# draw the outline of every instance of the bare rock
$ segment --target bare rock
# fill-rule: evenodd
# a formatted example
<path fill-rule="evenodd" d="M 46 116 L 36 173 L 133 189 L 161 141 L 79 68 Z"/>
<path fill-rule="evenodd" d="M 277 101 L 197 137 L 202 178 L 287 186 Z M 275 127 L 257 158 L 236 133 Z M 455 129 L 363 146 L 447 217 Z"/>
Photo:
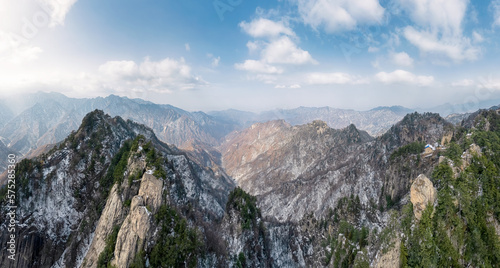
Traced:
<path fill-rule="evenodd" d="M 159 209 L 161 202 L 161 195 L 163 186 L 163 182 L 152 175 L 145 173 L 142 179 L 139 194 L 133 197 L 132 199 L 130 212 L 122 225 L 118 234 L 115 248 L 113 264 L 119 267 L 129 267 L 130 264 L 139 250 L 144 247 L 145 242 L 151 228 L 152 212 Z"/>
<path fill-rule="evenodd" d="M 151 209 L 154 215 L 161 204 L 162 196 L 161 197 L 162 192 L 163 182 L 152 175 L 145 173 L 142 179 L 141 184 L 138 195 L 142 197 L 144 201 L 144 205 Z"/>
<path fill-rule="evenodd" d="M 460 167 L 461 171 L 463 171 L 471 164 L 474 157 L 475 156 L 479 156 L 479 158 L 482 154 L 481 148 L 477 145 L 473 143 L 474 144 L 471 144 L 469 148 L 463 153 L 461 157 L 463 161 L 462 160 L 462 164 Z"/>
<path fill-rule="evenodd" d="M 412 201 L 414 214 L 417 220 L 420 220 L 423 212 L 429 203 L 433 204 L 437 197 L 437 192 L 432 183 L 425 175 L 421 174 L 416 178 L 411 187 L 410 192 L 410 201 Z"/>
<path fill-rule="evenodd" d="M 84 261 L 81 267 L 97 267 L 97 263 L 99 255 L 104 249 L 106 245 L 106 238 L 110 235 L 113 230 L 114 226 L 119 224 L 124 217 L 123 212 L 123 205 L 117 190 L 119 186 L 115 184 L 112 189 L 109 196 L 102 214 L 100 218 L 90 247 L 84 259 Z"/>
<path fill-rule="evenodd" d="M 373 267 L 377 268 L 396 268 L 400 267 L 400 243 L 399 239 L 397 239 L 393 247 L 380 257 Z"/>

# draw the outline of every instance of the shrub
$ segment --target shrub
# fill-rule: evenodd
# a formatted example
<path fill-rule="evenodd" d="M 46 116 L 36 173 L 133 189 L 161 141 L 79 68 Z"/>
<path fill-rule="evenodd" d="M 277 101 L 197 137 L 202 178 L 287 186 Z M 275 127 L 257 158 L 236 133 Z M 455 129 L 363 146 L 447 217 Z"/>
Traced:
<path fill-rule="evenodd" d="M 117 236 L 120 229 L 120 227 L 116 225 L 113 229 L 112 233 L 106 238 L 106 245 L 104 249 L 100 254 L 98 260 L 97 267 L 100 268 L 105 268 L 110 267 L 110 262 L 114 255 L 114 252 L 116 244 Z"/>

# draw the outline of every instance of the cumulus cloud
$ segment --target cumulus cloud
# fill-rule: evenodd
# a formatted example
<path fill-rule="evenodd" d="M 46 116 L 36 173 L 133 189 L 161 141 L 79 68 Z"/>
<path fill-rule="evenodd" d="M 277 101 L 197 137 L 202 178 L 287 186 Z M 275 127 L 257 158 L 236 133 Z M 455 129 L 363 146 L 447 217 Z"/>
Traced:
<path fill-rule="evenodd" d="M 186 51 L 190 51 L 190 44 L 189 43 L 185 43 L 185 49 Z"/>
<path fill-rule="evenodd" d="M 284 72 L 284 68 L 275 65 L 290 65 L 317 64 L 317 61 L 313 59 L 309 52 L 300 48 L 297 44 L 297 38 L 293 30 L 282 22 L 278 22 L 263 18 L 257 18 L 250 22 L 242 22 L 238 25 L 250 36 L 257 39 L 247 42 L 247 47 L 250 53 L 260 55 L 260 59 L 249 59 L 242 63 L 238 63 L 234 65 L 236 69 L 255 73 L 276 74 L 280 74 Z"/>
<path fill-rule="evenodd" d="M 420 86 L 427 86 L 431 85 L 434 81 L 434 76 L 418 76 L 410 72 L 402 70 L 396 70 L 390 73 L 384 72 L 380 72 L 375 75 L 376 79 L 381 82 L 387 84 L 394 84 L 401 83 L 414 84 Z"/>
<path fill-rule="evenodd" d="M 283 69 L 264 63 L 260 61 L 254 60 L 247 60 L 243 63 L 241 63 L 235 64 L 235 68 L 239 70 L 242 70 L 257 73 L 278 74 L 283 73 Z"/>
<path fill-rule="evenodd" d="M 291 64 L 296 64 L 317 63 L 308 52 L 297 47 L 297 46 L 290 38 L 286 36 L 282 36 L 282 37 L 269 43 L 262 51 L 262 60 L 268 63 Z"/>
<path fill-rule="evenodd" d="M 255 41 L 251 41 L 247 42 L 247 45 L 246 45 L 250 53 L 252 53 L 260 50 L 263 46 L 264 45 L 263 42 Z"/>
<path fill-rule="evenodd" d="M 267 19 L 263 18 L 259 18 L 249 22 L 242 21 L 239 25 L 246 33 L 255 38 L 266 38 L 275 37 L 284 34 L 284 35 L 295 36 L 295 33 L 289 27 L 285 26 L 283 22 L 277 22 Z"/>
<path fill-rule="evenodd" d="M 390 56 L 392 62 L 397 65 L 402 66 L 409 67 L 413 65 L 413 61 L 415 61 L 405 52 L 401 52 L 399 53 L 391 53 Z"/>
<path fill-rule="evenodd" d="M 456 62 L 460 62 L 464 60 L 472 61 L 478 59 L 481 52 L 479 48 L 472 46 L 470 39 L 463 37 L 443 37 L 439 38 L 438 35 L 430 32 L 416 30 L 411 26 L 407 26 L 404 30 L 404 35 L 407 40 L 414 45 L 419 48 L 420 52 L 426 55 L 428 54 L 438 56 L 443 56 Z"/>
<path fill-rule="evenodd" d="M 147 57 L 143 62 L 139 63 L 132 61 L 109 61 L 99 66 L 99 71 L 102 76 L 102 80 L 105 86 L 118 91 L 125 90 L 150 90 L 158 92 L 172 92 L 176 90 L 183 90 L 190 89 L 207 84 L 202 79 L 191 74 L 191 70 L 190 66 L 186 64 L 184 59 L 177 60 L 168 58 L 158 61 L 152 61 Z"/>
<path fill-rule="evenodd" d="M 353 29 L 357 26 L 362 24 L 369 25 L 381 22 L 383 18 L 385 10 L 380 4 L 378 0 L 352 0 L 348 1 L 342 0 L 294 0 L 293 2 L 298 6 L 298 10 L 303 22 L 315 29 L 323 28 L 326 32 L 331 33 Z"/>
<path fill-rule="evenodd" d="M 410 16 L 415 25 L 406 27 L 403 32 L 406 39 L 420 50 L 423 55 L 429 55 L 441 57 L 456 62 L 460 62 L 464 60 L 472 61 L 478 59 L 480 53 L 480 49 L 472 45 L 470 38 L 464 36 L 462 24 L 465 17 L 469 0 L 442 0 L 438 1 L 428 0 L 399 0 L 401 6 Z"/>

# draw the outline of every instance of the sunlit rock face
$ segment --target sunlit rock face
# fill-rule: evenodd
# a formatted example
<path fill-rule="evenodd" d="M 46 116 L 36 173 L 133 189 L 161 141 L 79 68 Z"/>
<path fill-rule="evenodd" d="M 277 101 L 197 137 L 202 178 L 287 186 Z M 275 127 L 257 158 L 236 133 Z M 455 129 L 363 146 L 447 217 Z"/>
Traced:
<path fill-rule="evenodd" d="M 421 174 L 416 178 L 411 187 L 410 192 L 410 199 L 413 205 L 413 209 L 415 217 L 420 220 L 423 212 L 427 206 L 433 204 L 437 197 L 437 192 L 432 183 L 425 175 Z"/>

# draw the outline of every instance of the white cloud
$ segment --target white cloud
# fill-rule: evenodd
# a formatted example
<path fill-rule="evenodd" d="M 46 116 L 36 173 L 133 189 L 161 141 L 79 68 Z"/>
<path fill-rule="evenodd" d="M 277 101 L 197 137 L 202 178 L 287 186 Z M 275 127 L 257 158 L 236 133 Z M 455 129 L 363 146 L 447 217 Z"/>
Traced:
<path fill-rule="evenodd" d="M 452 83 L 452 86 L 455 87 L 464 87 L 473 86 L 475 84 L 473 80 L 467 79 L 462 79 L 464 80 L 457 81 Z"/>
<path fill-rule="evenodd" d="M 295 33 L 289 27 L 285 26 L 283 22 L 278 22 L 272 21 L 268 19 L 263 18 L 259 18 L 254 20 L 249 23 L 243 21 L 239 25 L 246 33 L 255 38 L 267 38 L 276 37 L 283 34 L 291 36 L 295 36 Z"/>
<path fill-rule="evenodd" d="M 211 63 L 212 67 L 217 67 L 219 65 L 220 61 L 220 56 L 216 57 L 212 54 L 208 53 L 210 54 L 207 54 L 207 56 L 210 60 L 211 58 Z"/>
<path fill-rule="evenodd" d="M 293 84 L 288 86 L 286 85 L 278 84 L 274 86 L 276 87 L 274 88 L 279 89 L 288 88 L 292 89 L 296 89 L 301 88 L 301 85 L 299 84 Z"/>
<path fill-rule="evenodd" d="M 355 83 L 356 79 L 357 78 L 355 78 L 349 74 L 340 72 L 336 72 L 332 73 L 312 73 L 307 75 L 307 82 L 310 84 L 322 85 L 333 84 L 350 84 Z"/>
<path fill-rule="evenodd" d="M 478 82 L 478 88 L 487 89 L 491 92 L 495 91 L 496 90 L 500 90 L 500 79 L 498 78 L 493 77 L 490 75 L 487 77 L 480 77 L 479 81 Z"/>
<path fill-rule="evenodd" d="M 135 77 L 138 76 L 139 72 L 139 68 L 137 64 L 133 61 L 109 61 L 99 66 L 99 70 L 102 74 L 119 78 L 131 77 Z"/>
<path fill-rule="evenodd" d="M 447 36 L 460 36 L 462 33 L 462 22 L 464 18 L 469 0 L 438 0 L 440 1 L 432 0 L 399 0 L 402 6 L 410 15 L 412 20 L 422 27 L 430 28 L 432 33 L 441 33 Z"/>
<path fill-rule="evenodd" d="M 255 60 L 247 60 L 243 63 L 239 64 L 235 64 L 235 68 L 239 70 L 243 70 L 256 73 L 278 74 L 283 73 L 283 69 Z"/>
<path fill-rule="evenodd" d="M 216 57 L 215 56 L 212 60 L 212 65 L 213 67 L 217 67 L 219 64 L 220 60 L 220 56 Z"/>
<path fill-rule="evenodd" d="M 315 64 L 317 63 L 308 52 L 297 47 L 297 45 L 286 36 L 282 36 L 282 37 L 269 43 L 263 50 L 261 56 L 262 56 L 262 60 L 268 63 L 289 64 L 302 64 L 311 63 Z"/>
<path fill-rule="evenodd" d="M 23 63 L 30 62 L 37 59 L 43 50 L 37 46 L 30 43 L 40 32 L 44 28 L 59 25 L 63 25 L 65 18 L 71 7 L 78 0 L 42 0 L 18 1 L 0 0 L 0 17 L 3 21 L 0 25 L 0 60 L 2 64 L 14 64 L 18 65 Z"/>
<path fill-rule="evenodd" d="M 385 9 L 380 4 L 378 0 L 300 0 L 296 0 L 295 3 L 297 4 L 299 13 L 304 23 L 315 29 L 322 27 L 326 32 L 330 33 L 354 29 L 357 25 L 364 24 L 368 25 L 378 23 L 383 19 Z"/>
<path fill-rule="evenodd" d="M 472 61 L 478 59 L 481 52 L 479 48 L 472 46 L 469 39 L 464 37 L 453 37 L 445 38 L 447 37 L 438 38 L 437 34 L 424 31 L 418 31 L 411 26 L 407 26 L 404 30 L 404 35 L 408 41 L 417 47 L 425 55 L 429 54 L 436 56 L 442 56 L 455 62 L 460 62 L 464 60 Z"/>
<path fill-rule="evenodd" d="M 475 31 L 473 31 L 472 38 L 473 36 L 473 41 L 476 43 L 480 43 L 484 41 L 484 37 L 482 35 Z"/>
<path fill-rule="evenodd" d="M 185 43 L 185 49 L 186 51 L 190 51 L 191 48 L 190 47 L 189 43 Z"/>
<path fill-rule="evenodd" d="M 414 74 L 407 71 L 401 70 L 397 70 L 390 73 L 384 72 L 380 72 L 374 77 L 382 83 L 389 84 L 406 83 L 411 84 L 415 84 L 421 86 L 427 86 L 431 85 L 434 81 L 434 76 L 418 76 Z"/>
<path fill-rule="evenodd" d="M 491 2 L 491 8 L 493 9 L 494 21 L 493 26 L 500 26 L 500 0 L 495 0 Z"/>
<path fill-rule="evenodd" d="M 70 10 L 73 5 L 78 1 L 76 0 L 38 0 L 41 4 L 48 8 L 48 12 L 50 13 L 51 21 L 49 25 L 49 26 L 53 27 L 57 25 L 64 25 L 64 21 L 67 14 Z"/>
<path fill-rule="evenodd" d="M 115 90 L 120 91 L 129 89 L 132 90 L 150 90 L 158 92 L 171 92 L 178 90 L 192 89 L 198 86 L 206 84 L 202 79 L 191 74 L 191 68 L 186 64 L 184 59 L 177 60 L 166 58 L 160 61 L 152 61 L 147 58 L 139 64 L 133 61 L 109 61 L 98 67 L 102 77 L 103 86 Z"/>
<path fill-rule="evenodd" d="M 479 48 L 472 45 L 470 38 L 463 36 L 463 23 L 466 13 L 469 0 L 398 0 L 402 8 L 408 12 L 415 25 L 406 27 L 403 33 L 406 39 L 420 50 L 425 55 L 429 55 L 433 57 L 444 57 L 445 60 L 451 60 L 458 63 L 464 60 L 472 61 L 478 59 L 481 52 Z M 442 63 L 443 59 L 434 59 L 434 63 Z"/>
<path fill-rule="evenodd" d="M 42 50 L 41 48 L 29 44 L 24 40 L 14 34 L 0 31 L 0 60 L 2 61 L 9 62 L 15 64 L 19 64 L 32 61 L 37 59 Z"/>
<path fill-rule="evenodd" d="M 317 64 L 317 61 L 313 59 L 309 52 L 298 47 L 296 43 L 298 39 L 292 29 L 287 26 L 282 22 L 277 22 L 262 18 L 258 18 L 248 23 L 242 21 L 239 25 L 246 33 L 255 38 L 260 38 L 260 39 L 247 42 L 247 47 L 251 54 L 260 53 L 260 59 L 256 60 L 247 60 L 242 63 L 238 63 L 234 65 L 236 69 L 257 73 L 274 74 L 281 74 L 285 69 L 275 66 L 277 64 L 288 64 L 292 65 L 311 64 Z M 266 78 L 265 81 L 270 80 Z"/>
<path fill-rule="evenodd" d="M 390 56 L 392 62 L 397 65 L 402 66 L 409 67 L 413 65 L 413 61 L 415 61 L 405 52 L 401 52 L 399 53 L 391 53 Z"/>
<path fill-rule="evenodd" d="M 259 49 L 259 47 L 260 47 L 258 43 L 254 41 L 251 41 L 247 42 L 247 47 L 250 52 L 253 52 Z"/>

